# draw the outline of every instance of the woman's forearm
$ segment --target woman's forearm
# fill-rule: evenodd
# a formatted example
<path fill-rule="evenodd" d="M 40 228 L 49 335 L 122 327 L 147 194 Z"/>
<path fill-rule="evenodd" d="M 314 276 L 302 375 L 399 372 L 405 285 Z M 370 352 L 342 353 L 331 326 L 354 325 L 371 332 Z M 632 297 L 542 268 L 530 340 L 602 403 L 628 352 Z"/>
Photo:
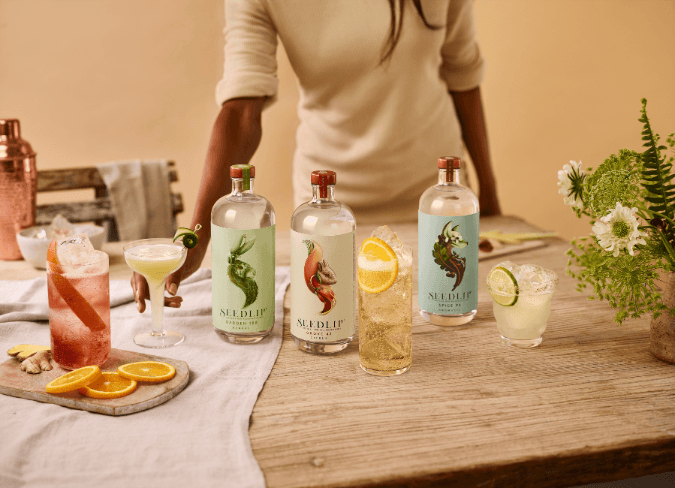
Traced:
<path fill-rule="evenodd" d="M 209 145 L 192 222 L 193 228 L 198 222 L 203 226 L 198 235 L 205 246 L 210 239 L 210 222 L 211 210 L 217 199 L 231 192 L 231 182 L 229 174 L 229 167 L 234 164 L 248 164 L 260 142 L 262 133 L 261 122 L 261 116 L 264 100 L 260 98 L 243 98 L 226 101 L 223 105 L 214 125 Z"/>
<path fill-rule="evenodd" d="M 488 142 L 481 96 L 479 87 L 471 90 L 462 92 L 450 92 L 453 99 L 457 115 L 462 129 L 463 139 L 473 162 L 479 179 L 481 215 L 500 215 L 501 211 L 497 195 L 495 179 L 490 162 Z"/>

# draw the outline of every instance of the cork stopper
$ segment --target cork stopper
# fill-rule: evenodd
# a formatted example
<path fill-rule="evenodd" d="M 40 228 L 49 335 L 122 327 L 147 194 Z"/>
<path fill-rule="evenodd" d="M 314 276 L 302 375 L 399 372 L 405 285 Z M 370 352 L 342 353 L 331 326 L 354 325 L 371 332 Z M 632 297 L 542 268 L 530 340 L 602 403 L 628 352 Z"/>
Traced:
<path fill-rule="evenodd" d="M 319 188 L 319 194 L 320 198 L 328 198 L 328 186 L 335 185 L 336 183 L 336 173 L 333 171 L 322 170 L 318 170 L 311 173 L 311 181 L 312 185 L 317 185 Z"/>
<path fill-rule="evenodd" d="M 243 164 L 238 165 L 232 165 L 230 168 L 230 176 L 233 178 L 242 178 L 242 190 L 247 191 L 251 189 L 251 178 L 255 178 L 255 168 L 253 165 Z"/>
<path fill-rule="evenodd" d="M 461 158 L 454 156 L 450 156 L 446 157 L 442 157 L 438 159 L 438 169 L 445 169 L 449 170 L 460 169 L 461 165 Z"/>
<path fill-rule="evenodd" d="M 233 178 L 244 178 L 244 172 L 248 169 L 250 178 L 255 178 L 255 166 L 251 165 L 247 165 L 241 164 L 243 165 L 232 165 L 230 168 L 230 176 Z"/>

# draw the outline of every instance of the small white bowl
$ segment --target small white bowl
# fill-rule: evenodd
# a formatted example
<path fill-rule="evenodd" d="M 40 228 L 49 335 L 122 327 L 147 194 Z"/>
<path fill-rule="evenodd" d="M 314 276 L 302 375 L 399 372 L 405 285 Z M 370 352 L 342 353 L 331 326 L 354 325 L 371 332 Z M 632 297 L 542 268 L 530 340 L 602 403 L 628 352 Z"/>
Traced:
<path fill-rule="evenodd" d="M 17 241 L 21 252 L 25 260 L 29 262 L 34 267 L 38 269 L 46 269 L 47 249 L 52 239 L 46 238 L 28 237 L 40 230 L 49 228 L 46 226 L 36 226 L 20 231 L 17 235 Z M 94 225 L 74 225 L 74 234 L 86 233 L 93 246 L 97 250 L 101 250 L 105 237 L 105 230 L 103 227 Z"/>

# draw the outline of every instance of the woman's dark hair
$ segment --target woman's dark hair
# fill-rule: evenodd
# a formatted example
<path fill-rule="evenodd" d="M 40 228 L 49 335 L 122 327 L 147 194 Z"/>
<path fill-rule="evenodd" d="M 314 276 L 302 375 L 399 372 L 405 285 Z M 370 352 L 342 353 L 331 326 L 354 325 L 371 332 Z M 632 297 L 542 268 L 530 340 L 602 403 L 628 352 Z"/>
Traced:
<path fill-rule="evenodd" d="M 403 23 L 406 0 L 388 0 L 391 14 L 390 31 L 387 39 L 383 48 L 383 53 L 379 64 L 384 63 L 392 54 L 399 40 Z M 432 30 L 438 30 L 444 27 L 429 23 L 424 14 L 423 9 L 421 4 L 421 0 L 412 0 L 418 14 L 426 27 Z"/>

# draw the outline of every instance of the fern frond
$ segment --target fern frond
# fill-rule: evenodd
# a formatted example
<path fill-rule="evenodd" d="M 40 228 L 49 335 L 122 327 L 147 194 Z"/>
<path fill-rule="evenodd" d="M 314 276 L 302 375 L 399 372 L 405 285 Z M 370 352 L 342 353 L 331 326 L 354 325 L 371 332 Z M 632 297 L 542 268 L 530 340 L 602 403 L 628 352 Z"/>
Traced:
<path fill-rule="evenodd" d="M 645 199 L 649 204 L 649 211 L 662 213 L 669 216 L 673 216 L 675 212 L 675 185 L 671 183 L 675 175 L 671 173 L 672 167 L 672 161 L 666 161 L 665 155 L 662 157 L 661 151 L 666 150 L 666 146 L 658 144 L 659 136 L 653 132 L 646 111 L 646 99 L 642 98 L 642 115 L 639 120 L 643 125 L 642 135 L 643 145 L 646 149 L 641 155 L 643 166 L 641 175 L 645 189 L 649 192 L 649 196 Z M 675 229 L 670 229 L 671 233 Z"/>

